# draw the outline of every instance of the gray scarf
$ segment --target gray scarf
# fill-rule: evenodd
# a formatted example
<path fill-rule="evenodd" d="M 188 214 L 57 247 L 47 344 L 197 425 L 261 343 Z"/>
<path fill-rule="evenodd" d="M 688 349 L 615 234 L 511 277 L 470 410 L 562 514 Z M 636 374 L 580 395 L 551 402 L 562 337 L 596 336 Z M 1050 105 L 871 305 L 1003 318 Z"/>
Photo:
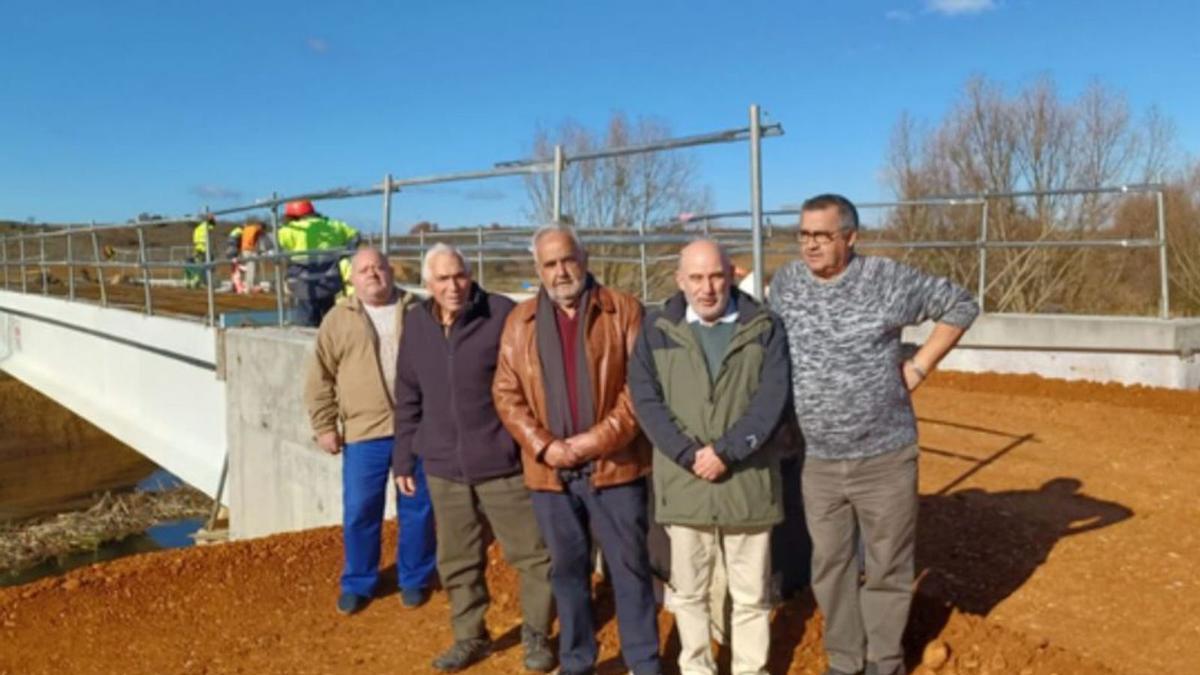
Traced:
<path fill-rule="evenodd" d="M 593 280 L 589 274 L 577 310 L 578 328 L 576 338 L 575 359 L 577 416 L 580 429 L 573 424 L 567 388 L 566 372 L 555 314 L 557 308 L 543 287 L 539 292 L 535 323 L 537 346 L 541 364 L 548 416 L 549 430 L 557 439 L 564 439 L 588 429 L 594 424 L 594 405 L 588 364 L 586 335 L 588 304 L 594 288 Z M 578 469 L 562 471 L 563 479 L 569 479 L 576 473 L 590 467 L 590 463 Z"/>

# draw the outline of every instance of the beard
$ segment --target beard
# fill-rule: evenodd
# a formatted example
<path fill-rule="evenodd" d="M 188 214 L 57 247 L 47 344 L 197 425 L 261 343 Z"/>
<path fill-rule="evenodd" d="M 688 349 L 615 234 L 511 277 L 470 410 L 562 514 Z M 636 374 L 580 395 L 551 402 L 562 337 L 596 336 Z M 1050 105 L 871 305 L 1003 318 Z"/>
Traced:
<path fill-rule="evenodd" d="M 562 306 L 570 306 L 576 303 L 582 294 L 585 284 L 586 277 L 579 277 L 570 282 L 565 282 L 557 283 L 545 287 L 548 295 L 555 304 Z"/>

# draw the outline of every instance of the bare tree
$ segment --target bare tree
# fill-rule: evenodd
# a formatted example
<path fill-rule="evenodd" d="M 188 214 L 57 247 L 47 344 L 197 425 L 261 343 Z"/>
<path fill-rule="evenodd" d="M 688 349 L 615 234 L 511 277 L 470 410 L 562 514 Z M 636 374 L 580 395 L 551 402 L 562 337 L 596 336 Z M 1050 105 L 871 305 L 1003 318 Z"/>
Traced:
<path fill-rule="evenodd" d="M 1158 174 L 1159 179 L 1165 179 L 1164 202 L 1168 249 L 1169 286 L 1173 311 L 1177 314 L 1195 316 L 1200 315 L 1200 161 L 1194 161 L 1182 170 Z M 1122 203 L 1116 215 L 1117 229 L 1123 233 L 1130 234 L 1143 231 L 1157 220 L 1158 210 L 1156 195 L 1138 195 Z M 1159 283 L 1157 263 L 1133 269 L 1121 287 L 1157 288 Z"/>
<path fill-rule="evenodd" d="M 1171 245 L 1170 268 L 1172 272 L 1172 292 L 1182 313 L 1193 316 L 1200 315 L 1200 161 L 1195 161 L 1173 190 L 1167 193 L 1170 229 L 1169 240 Z"/>
<path fill-rule="evenodd" d="M 961 98 L 933 130 L 923 130 L 905 114 L 893 132 L 887 175 L 893 191 L 901 200 L 947 194 L 1031 191 L 1042 193 L 1029 198 L 988 198 L 988 239 L 995 241 L 1046 241 L 1105 236 L 1113 231 L 1118 196 L 1096 194 L 1066 195 L 1051 192 L 1074 187 L 1094 187 L 1141 180 L 1169 164 L 1174 137 L 1172 124 L 1153 109 L 1142 125 L 1136 124 L 1124 97 L 1095 82 L 1074 101 L 1063 101 L 1052 79 L 1042 78 L 1010 96 L 997 84 L 976 76 L 966 83 Z M 990 251 L 986 295 L 991 310 L 1020 312 L 1085 310 L 1111 300 L 1108 290 L 1139 263 L 1126 252 L 1075 248 L 1027 248 Z M 908 239 L 957 237 L 968 241 L 979 236 L 981 210 L 924 208 L 893 213 L 891 229 Z M 965 282 L 977 275 L 977 255 L 968 251 L 913 254 L 924 262 Z"/>
<path fill-rule="evenodd" d="M 700 186 L 699 163 L 690 152 L 677 150 L 645 153 L 570 163 L 564 173 L 562 210 L 565 220 L 581 228 L 631 229 L 641 226 L 653 228 L 677 221 L 680 213 L 702 213 L 710 209 L 711 199 L 708 190 Z M 555 145 L 561 145 L 567 158 L 606 148 L 644 144 L 671 137 L 669 125 L 659 120 L 643 117 L 631 122 L 624 113 L 613 113 L 603 133 L 595 132 L 574 121 L 566 121 L 553 131 L 539 130 L 535 135 L 532 155 L 544 159 L 553 158 Z M 593 269 L 605 282 L 631 290 L 640 290 L 640 268 L 629 262 L 607 260 L 611 258 L 630 258 L 639 252 L 637 247 L 606 245 L 592 248 Z M 553 175 L 539 174 L 526 178 L 529 203 L 528 216 L 535 222 L 552 222 Z M 648 275 L 652 293 L 670 282 L 671 266 L 655 265 Z M 658 247 L 651 247 L 650 256 L 658 253 Z"/>

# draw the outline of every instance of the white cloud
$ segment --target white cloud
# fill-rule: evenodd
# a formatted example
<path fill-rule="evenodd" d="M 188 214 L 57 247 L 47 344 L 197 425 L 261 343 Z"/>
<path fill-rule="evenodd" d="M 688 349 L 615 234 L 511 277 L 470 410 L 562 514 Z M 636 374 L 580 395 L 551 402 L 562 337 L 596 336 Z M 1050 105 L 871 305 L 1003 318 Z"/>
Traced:
<path fill-rule="evenodd" d="M 908 22 L 912 20 L 912 14 L 906 10 L 896 9 L 885 12 L 885 18 L 890 21 L 904 22 Z"/>
<path fill-rule="evenodd" d="M 329 45 L 327 41 L 321 38 L 315 37 L 311 37 L 306 39 L 305 43 L 307 48 L 311 51 L 318 54 L 325 54 L 329 49 Z"/>
<path fill-rule="evenodd" d="M 243 192 L 239 190 L 232 188 L 209 184 L 193 186 L 190 191 L 192 194 L 206 200 L 240 200 L 243 196 Z"/>
<path fill-rule="evenodd" d="M 982 13 L 996 8 L 995 0 L 926 0 L 926 10 L 948 16 L 953 16 Z"/>

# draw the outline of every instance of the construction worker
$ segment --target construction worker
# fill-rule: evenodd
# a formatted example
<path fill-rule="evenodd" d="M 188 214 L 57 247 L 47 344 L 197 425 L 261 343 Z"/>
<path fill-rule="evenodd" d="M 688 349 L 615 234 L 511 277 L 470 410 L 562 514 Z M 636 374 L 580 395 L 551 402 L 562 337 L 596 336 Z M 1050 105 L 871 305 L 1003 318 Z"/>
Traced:
<path fill-rule="evenodd" d="M 265 228 L 261 222 L 251 220 L 241 227 L 234 229 L 240 234 L 238 245 L 239 252 L 234 267 L 234 290 L 240 294 L 253 293 L 256 288 L 256 273 L 257 261 L 253 259 L 259 253 L 265 233 Z"/>
<path fill-rule="evenodd" d="M 239 258 L 243 233 L 243 226 L 236 226 L 227 234 L 225 242 L 225 258 L 230 262 L 230 271 L 231 285 L 235 293 L 244 294 L 245 292 L 242 276 L 241 262 Z"/>
<path fill-rule="evenodd" d="M 288 268 L 288 285 L 296 303 L 292 318 L 293 325 L 319 327 L 322 317 L 334 306 L 338 294 L 344 294 L 346 285 L 341 261 L 356 249 L 361 239 L 356 230 L 344 222 L 328 218 L 316 212 L 310 200 L 299 200 L 287 203 L 285 210 L 285 223 L 279 228 L 278 247 L 290 254 Z M 327 251 L 310 255 L 294 254 Z"/>
<path fill-rule="evenodd" d="M 205 267 L 208 248 L 208 243 L 212 236 L 216 224 L 215 217 L 209 213 L 203 214 L 193 230 L 193 248 L 192 265 L 184 268 L 185 285 L 189 288 L 198 288 L 204 286 L 206 281 Z"/>

